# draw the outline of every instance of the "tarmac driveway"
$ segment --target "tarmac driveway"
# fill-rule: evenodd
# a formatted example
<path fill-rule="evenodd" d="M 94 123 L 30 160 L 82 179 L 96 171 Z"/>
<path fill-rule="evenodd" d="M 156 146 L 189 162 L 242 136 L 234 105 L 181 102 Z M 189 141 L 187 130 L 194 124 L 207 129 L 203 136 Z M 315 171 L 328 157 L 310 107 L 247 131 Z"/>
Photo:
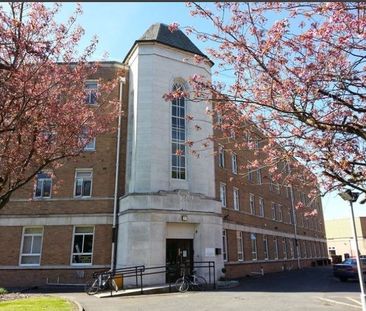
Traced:
<path fill-rule="evenodd" d="M 358 281 L 342 283 L 333 277 L 331 267 L 315 267 L 281 273 L 270 274 L 257 278 L 247 278 L 240 280 L 240 286 L 232 289 L 213 291 L 146 295 L 106 298 L 98 298 L 81 293 L 59 293 L 57 294 L 78 301 L 86 311 L 158 311 L 183 310 L 195 311 L 230 310 L 263 311 L 267 310 L 278 311 L 309 310 L 313 311 L 330 310 L 338 311 L 353 310 L 361 310 L 359 288 Z"/>

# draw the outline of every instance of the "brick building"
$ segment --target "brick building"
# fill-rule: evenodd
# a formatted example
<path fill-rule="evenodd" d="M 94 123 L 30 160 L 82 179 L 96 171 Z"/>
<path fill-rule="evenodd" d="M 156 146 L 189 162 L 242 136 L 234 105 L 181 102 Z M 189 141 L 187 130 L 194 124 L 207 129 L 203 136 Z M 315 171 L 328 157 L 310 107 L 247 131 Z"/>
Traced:
<path fill-rule="evenodd" d="M 186 82 L 193 73 L 210 77 L 211 62 L 196 64 L 186 59 L 196 54 L 206 57 L 181 31 L 170 33 L 165 24 L 154 24 L 133 45 L 123 62 L 104 62 L 96 76 L 86 82 L 88 93 L 87 103 L 93 110 L 98 101 L 92 95 L 97 86 L 95 78 L 109 79 L 117 75 L 119 68 L 126 72 L 113 96 L 120 99 L 124 111 L 119 142 L 117 131 L 96 137 L 77 159 L 66 161 L 62 167 L 52 174 L 46 170 L 40 173 L 35 180 L 16 192 L 7 206 L 0 211 L 0 286 L 22 286 L 43 285 L 47 283 L 84 284 L 94 271 L 109 268 L 114 264 L 119 267 L 143 264 L 147 266 L 174 264 L 180 261 L 216 261 L 217 277 L 222 275 L 222 268 L 226 266 L 226 277 L 233 278 L 260 271 L 268 272 L 308 265 L 315 260 L 327 257 L 327 251 L 321 202 L 316 202 L 319 213 L 316 218 L 306 219 L 301 212 L 293 212 L 290 193 L 293 189 L 295 197 L 306 201 L 306 190 L 283 188 L 266 180 L 266 172 L 252 172 L 244 176 L 240 165 L 253 153 L 245 150 L 236 154 L 228 152 L 226 144 L 210 144 L 198 158 L 186 151 L 185 140 L 198 141 L 213 134 L 212 121 L 206 113 L 208 102 L 192 103 L 183 99 L 167 103 L 161 95 L 175 88 L 189 89 Z M 185 117 L 186 113 L 204 121 L 200 131 L 196 131 Z M 165 276 L 157 276 L 147 281 L 153 283 L 165 282 Z M 117 158 L 120 166 L 116 171 Z M 114 225 L 119 230 L 111 230 Z"/>

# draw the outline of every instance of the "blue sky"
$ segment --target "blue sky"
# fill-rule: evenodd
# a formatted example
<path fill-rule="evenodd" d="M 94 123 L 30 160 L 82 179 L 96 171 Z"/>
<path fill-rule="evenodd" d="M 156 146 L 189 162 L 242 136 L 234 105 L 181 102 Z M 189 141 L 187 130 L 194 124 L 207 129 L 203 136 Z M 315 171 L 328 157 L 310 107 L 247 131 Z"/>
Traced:
<path fill-rule="evenodd" d="M 82 43 L 85 44 L 96 34 L 99 39 L 99 46 L 94 58 L 99 59 L 103 56 L 104 52 L 108 52 L 110 60 L 122 61 L 135 40 L 139 38 L 148 28 L 151 25 L 158 22 L 169 24 L 173 22 L 177 22 L 182 26 L 195 25 L 200 26 L 204 26 L 204 22 L 190 16 L 189 10 L 184 3 L 141 3 L 137 2 L 131 3 L 108 3 L 94 2 L 92 3 L 82 3 L 83 15 L 78 19 L 78 23 L 85 29 L 86 33 Z M 57 17 L 61 21 L 65 20 L 75 8 L 75 4 L 71 3 L 63 3 L 61 14 Z M 193 37 L 194 44 L 198 45 L 200 43 Z M 200 48 L 203 47 L 201 42 Z"/>
<path fill-rule="evenodd" d="M 91 3 L 82 3 L 83 15 L 78 19 L 78 23 L 84 28 L 86 32 L 81 45 L 85 45 L 95 34 L 99 39 L 99 43 L 98 48 L 95 54 L 95 59 L 101 59 L 105 52 L 109 53 L 109 60 L 122 61 L 135 40 L 139 38 L 151 24 L 158 22 L 162 22 L 166 24 L 177 22 L 182 26 L 195 26 L 200 29 L 209 30 L 207 22 L 201 20 L 190 16 L 189 10 L 184 3 L 140 3 L 136 2 L 132 3 L 98 3 L 95 2 Z M 339 198 L 335 192 L 323 199 L 323 207 L 326 220 L 327 219 L 350 217 L 350 209 L 348 203 Z M 59 21 L 65 20 L 75 8 L 75 4 L 71 3 L 64 3 L 61 11 L 58 17 Z M 366 205 L 355 204 L 355 214 L 358 215 L 366 216 Z M 191 40 L 204 52 L 206 47 L 203 43 L 198 41 L 194 36 L 190 36 Z"/>

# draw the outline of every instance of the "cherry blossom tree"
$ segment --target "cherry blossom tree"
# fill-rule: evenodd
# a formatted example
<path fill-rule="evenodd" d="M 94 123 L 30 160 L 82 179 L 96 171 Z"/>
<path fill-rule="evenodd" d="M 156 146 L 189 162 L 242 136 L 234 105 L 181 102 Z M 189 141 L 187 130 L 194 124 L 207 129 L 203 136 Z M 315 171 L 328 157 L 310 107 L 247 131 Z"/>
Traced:
<path fill-rule="evenodd" d="M 213 81 L 208 81 L 200 76 L 193 76 L 190 82 L 195 93 L 190 96 L 197 99 L 211 97 L 215 107 L 211 113 L 221 119 L 215 126 L 228 135 L 233 132 L 237 139 L 234 147 L 240 149 L 253 149 L 257 157 L 247 165 L 253 168 L 267 165 L 274 179 L 289 185 L 294 183 L 311 186 L 314 190 L 310 193 L 314 197 L 319 194 L 315 189 L 318 183 L 324 192 L 349 187 L 366 194 L 366 154 L 365 150 L 366 134 L 366 16 L 364 3 L 321 3 L 187 3 L 191 10 L 191 14 L 207 21 L 213 30 L 208 31 L 187 27 L 185 32 L 194 34 L 212 48 L 207 49 L 208 56 L 217 64 Z M 196 61 L 205 61 L 205 58 L 195 56 Z M 171 30 L 177 29 L 178 24 L 171 24 Z M 261 140 L 259 144 L 250 137 Z"/>
<path fill-rule="evenodd" d="M 60 9 L 60 5 L 56 4 L 51 7 L 41 3 L 11 3 L 0 5 L 0 208 L 4 207 L 14 191 L 28 182 L 40 171 L 45 168 L 56 168 L 61 164 L 61 160 L 79 155 L 91 138 L 108 130 L 113 119 L 116 103 L 108 98 L 117 81 L 99 81 L 97 94 L 98 98 L 98 107 L 89 108 L 85 101 L 85 80 L 97 72 L 98 64 L 86 62 L 94 51 L 97 43 L 95 38 L 80 54 L 78 45 L 83 35 L 83 29 L 76 25 L 76 17 L 81 14 L 81 8 L 77 7 L 74 14 L 64 23 L 58 23 L 55 18 Z"/>

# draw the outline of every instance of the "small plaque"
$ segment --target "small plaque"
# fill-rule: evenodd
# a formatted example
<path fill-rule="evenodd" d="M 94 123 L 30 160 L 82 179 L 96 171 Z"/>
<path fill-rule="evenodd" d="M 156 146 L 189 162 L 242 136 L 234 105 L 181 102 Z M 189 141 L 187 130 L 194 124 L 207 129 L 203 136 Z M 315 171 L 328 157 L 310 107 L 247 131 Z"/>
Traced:
<path fill-rule="evenodd" d="M 214 257 L 215 255 L 215 248 L 205 248 L 205 256 L 208 257 Z"/>

